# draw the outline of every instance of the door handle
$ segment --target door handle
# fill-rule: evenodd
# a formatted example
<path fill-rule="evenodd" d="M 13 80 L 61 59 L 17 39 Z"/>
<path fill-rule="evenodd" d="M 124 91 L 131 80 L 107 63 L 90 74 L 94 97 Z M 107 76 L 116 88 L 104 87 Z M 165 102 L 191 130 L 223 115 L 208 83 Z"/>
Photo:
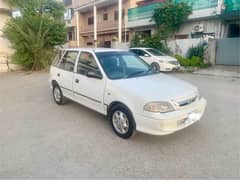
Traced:
<path fill-rule="evenodd" d="M 60 77 L 60 73 L 58 73 L 57 76 Z"/>
<path fill-rule="evenodd" d="M 79 83 L 79 79 L 75 79 L 75 82 L 78 83 Z"/>

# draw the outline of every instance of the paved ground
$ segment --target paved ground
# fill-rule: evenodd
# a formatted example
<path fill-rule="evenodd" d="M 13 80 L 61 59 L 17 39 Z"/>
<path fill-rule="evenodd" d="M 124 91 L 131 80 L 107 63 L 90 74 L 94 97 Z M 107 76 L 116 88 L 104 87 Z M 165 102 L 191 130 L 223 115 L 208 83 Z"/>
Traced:
<path fill-rule="evenodd" d="M 208 107 L 202 121 L 178 133 L 167 136 L 152 136 L 139 133 L 130 140 L 123 140 L 114 135 L 108 123 L 104 117 L 75 103 L 70 103 L 64 106 L 58 106 L 54 104 L 49 92 L 46 73 L 39 73 L 31 75 L 12 73 L 10 74 L 0 74 L 0 179 L 7 178 L 240 178 L 240 79 L 226 78 L 185 74 L 174 74 L 180 78 L 187 80 L 198 86 L 208 101 Z"/>
<path fill-rule="evenodd" d="M 213 76 L 223 77 L 227 78 L 231 77 L 238 78 L 240 79 L 240 66 L 228 66 L 218 65 L 214 65 L 216 66 L 211 66 L 208 68 L 201 69 L 194 72 L 194 74 L 202 75 Z"/>

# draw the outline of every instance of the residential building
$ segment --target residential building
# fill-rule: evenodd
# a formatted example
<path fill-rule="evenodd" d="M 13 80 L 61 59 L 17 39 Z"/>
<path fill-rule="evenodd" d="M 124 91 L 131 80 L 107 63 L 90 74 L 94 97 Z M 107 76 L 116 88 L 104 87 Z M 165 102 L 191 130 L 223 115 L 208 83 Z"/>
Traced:
<path fill-rule="evenodd" d="M 85 47 L 92 47 L 96 46 L 101 47 L 115 47 L 116 42 L 120 42 L 117 47 L 121 47 L 121 42 L 129 42 L 135 33 L 141 33 L 141 35 L 149 36 L 155 33 L 157 29 L 153 20 L 152 19 L 153 12 L 156 7 L 161 5 L 167 1 L 165 0 L 91 0 L 64 0 L 65 3 L 68 9 L 66 16 L 68 31 L 69 46 L 74 47 L 78 46 Z M 175 0 L 176 3 L 185 2 L 192 6 L 193 12 L 188 19 L 168 42 L 168 47 L 175 53 L 185 55 L 190 47 L 195 46 L 200 42 L 207 39 L 218 39 L 240 37 L 240 0 Z M 233 42 L 238 44 L 238 39 Z M 232 64 L 240 64 L 238 61 Z"/>
<path fill-rule="evenodd" d="M 99 46 L 104 47 L 111 47 L 114 42 L 129 42 L 131 34 L 127 28 L 127 19 L 128 9 L 135 6 L 139 0 L 98 0 L 93 1 L 85 0 L 65 0 L 64 3 L 68 9 L 66 14 L 71 14 L 67 20 L 68 33 L 67 37 L 69 41 L 69 46 L 85 46 L 92 47 L 95 43 Z M 97 19 L 94 19 L 94 8 L 96 15 Z M 121 7 L 119 7 L 119 1 L 121 2 Z M 96 28 L 95 26 L 94 21 L 96 20 Z M 95 29 L 96 33 L 93 33 Z M 119 12 L 122 11 L 122 13 Z"/>
<path fill-rule="evenodd" d="M 3 37 L 2 36 L 2 31 L 5 25 L 5 24 L 10 17 L 11 13 L 10 9 L 6 3 L 2 0 L 0 0 L 0 56 L 5 56 L 11 54 L 12 50 L 11 51 L 10 45 L 8 41 L 8 40 Z"/>
<path fill-rule="evenodd" d="M 208 50 L 207 61 L 213 64 L 236 65 L 240 65 L 240 54 L 239 50 L 240 46 L 240 0 L 175 0 L 176 3 L 185 2 L 192 6 L 193 11 L 187 20 L 175 34 L 173 37 L 169 38 L 167 45 L 174 54 L 187 55 L 188 50 L 190 47 L 197 46 L 199 43 L 208 42 Z M 155 8 L 162 5 L 164 1 L 145 0 L 141 2 L 137 3 L 137 7 L 131 8 L 128 11 L 128 31 L 137 33 L 141 32 L 142 37 L 144 35 L 148 36 L 152 34 L 156 31 L 156 27 L 154 23 L 151 19 Z"/>
<path fill-rule="evenodd" d="M 197 38 L 205 36 L 210 36 L 218 39 L 226 37 L 239 37 L 240 25 L 240 13 L 239 15 L 240 7 L 240 0 L 175 0 L 176 3 L 185 2 L 192 6 L 193 12 L 189 17 L 188 21 L 187 21 L 182 25 L 180 30 L 175 35 L 174 39 L 188 39 Z M 139 31 L 144 32 L 147 34 L 151 34 L 155 32 L 155 27 L 154 23 L 151 19 L 153 12 L 154 8 L 164 2 L 164 0 L 160 1 L 155 1 L 151 0 L 147 1 L 145 0 L 136 7 L 128 10 L 128 23 L 127 27 L 131 30 L 137 32 Z M 152 3 L 148 3 L 152 1 Z"/>

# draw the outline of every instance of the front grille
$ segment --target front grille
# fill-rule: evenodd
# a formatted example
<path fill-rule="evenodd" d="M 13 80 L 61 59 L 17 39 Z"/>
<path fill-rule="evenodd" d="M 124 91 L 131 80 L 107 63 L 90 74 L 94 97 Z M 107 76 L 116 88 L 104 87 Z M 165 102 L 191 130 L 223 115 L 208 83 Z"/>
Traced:
<path fill-rule="evenodd" d="M 181 107 L 186 106 L 191 104 L 197 100 L 197 96 L 195 96 L 195 97 L 184 100 L 177 102 L 178 106 Z"/>
<path fill-rule="evenodd" d="M 178 65 L 180 63 L 177 61 L 170 61 L 169 63 L 174 65 Z"/>

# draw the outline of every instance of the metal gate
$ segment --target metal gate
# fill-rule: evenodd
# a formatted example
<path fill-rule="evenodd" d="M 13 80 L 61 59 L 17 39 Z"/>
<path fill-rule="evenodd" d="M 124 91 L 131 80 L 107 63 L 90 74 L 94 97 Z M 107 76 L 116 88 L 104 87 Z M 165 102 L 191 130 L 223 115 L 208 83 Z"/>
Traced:
<path fill-rule="evenodd" d="M 223 65 L 240 65 L 240 38 L 227 38 L 225 39 L 221 39 L 217 41 L 217 49 L 216 60 L 216 64 Z"/>

